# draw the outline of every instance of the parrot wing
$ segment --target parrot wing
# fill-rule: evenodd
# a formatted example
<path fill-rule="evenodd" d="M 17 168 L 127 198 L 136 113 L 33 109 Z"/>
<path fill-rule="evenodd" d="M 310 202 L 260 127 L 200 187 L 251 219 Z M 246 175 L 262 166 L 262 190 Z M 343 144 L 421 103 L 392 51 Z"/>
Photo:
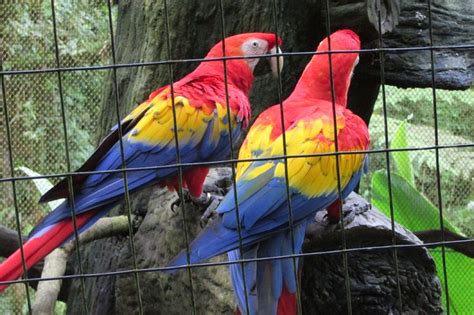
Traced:
<path fill-rule="evenodd" d="M 124 121 L 123 127 L 126 132 L 122 137 L 124 161 L 127 168 L 135 168 L 150 167 L 150 169 L 127 171 L 128 190 L 133 191 L 160 180 L 171 178 L 178 175 L 177 167 L 166 167 L 176 163 L 176 148 L 173 111 L 173 103 L 176 117 L 179 148 L 182 163 L 220 160 L 226 158 L 230 149 L 229 122 L 232 121 L 232 140 L 237 140 L 241 133 L 246 117 L 241 117 L 239 111 L 231 110 L 231 119 L 228 118 L 225 100 L 220 94 L 213 98 L 213 93 L 196 93 L 196 82 L 180 87 L 176 86 L 173 102 L 168 89 L 164 89 L 132 112 Z M 112 146 L 107 140 L 111 135 L 102 144 L 110 149 L 95 158 L 95 165 L 88 161 L 85 165 L 100 173 L 88 175 L 81 179 L 81 186 L 76 188 L 74 200 L 76 215 L 114 202 L 121 198 L 125 191 L 123 175 L 121 171 L 122 165 L 121 146 L 117 140 Z M 53 224 L 71 216 L 71 211 L 66 200 L 62 205 L 43 219 L 30 235 L 34 235 Z M 232 109 L 232 101 L 245 102 L 244 107 L 248 104 L 247 98 L 242 95 L 240 91 L 229 86 L 229 95 L 237 95 L 230 99 Z"/>
<path fill-rule="evenodd" d="M 288 229 L 289 218 L 285 177 L 285 165 L 283 157 L 283 139 L 281 135 L 263 149 L 260 157 L 270 157 L 276 160 L 239 163 L 237 173 L 239 174 L 236 187 L 237 192 L 239 221 L 232 192 L 227 195 L 216 211 L 221 215 L 204 229 L 190 245 L 190 255 L 192 264 L 238 248 L 240 243 L 237 223 L 241 225 L 241 237 L 243 246 L 249 246 L 270 237 L 274 234 Z M 287 128 L 286 141 L 288 160 L 289 189 L 291 201 L 293 223 L 297 224 L 338 199 L 336 167 L 336 157 L 327 153 L 335 152 L 334 126 L 330 115 L 315 109 L 312 115 L 306 114 Z M 367 128 L 363 120 L 344 109 L 344 115 L 337 116 L 338 140 L 339 151 L 366 150 L 369 142 Z M 365 154 L 359 153 L 339 155 L 340 184 L 343 196 L 347 196 L 356 186 L 360 178 L 365 160 Z M 181 252 L 170 264 L 170 266 L 186 265 L 186 252 Z M 318 156 L 310 156 L 314 154 L 325 154 Z"/>
<path fill-rule="evenodd" d="M 110 132 L 101 142 L 93 153 L 80 168 L 77 169 L 76 172 L 84 172 L 93 171 L 95 167 L 101 159 L 119 140 L 119 134 L 118 124 L 112 128 Z M 68 177 L 64 178 L 48 191 L 40 197 L 39 202 L 42 203 L 64 198 L 69 198 Z M 128 133 L 137 123 L 141 119 L 148 109 L 148 103 L 144 102 L 133 110 L 126 118 L 122 120 L 120 126 L 122 135 Z M 73 188 L 79 188 L 88 175 L 86 174 L 79 174 L 71 177 Z"/>
<path fill-rule="evenodd" d="M 316 154 L 327 154 L 335 151 L 334 125 L 330 113 L 314 109 L 311 113 L 302 109 L 300 116 L 296 115 L 285 133 L 287 154 L 292 157 L 287 159 L 287 169 L 292 210 L 293 230 L 289 230 L 289 221 L 284 159 L 279 158 L 284 155 L 281 128 L 270 123 L 275 119 L 257 119 L 256 123 L 251 129 L 241 149 L 239 158 L 271 157 L 276 159 L 239 163 L 237 171 L 237 182 L 236 187 L 239 206 L 237 211 L 233 194 L 228 194 L 217 209 L 221 216 L 211 223 L 190 245 L 190 263 L 195 263 L 228 251 L 229 262 L 241 259 L 239 247 L 242 243 L 243 259 L 276 257 L 300 253 L 305 234 L 306 227 L 316 211 L 323 209 L 339 198 L 337 184 L 336 159 L 334 155 L 310 156 Z M 299 259 L 294 260 L 290 258 L 279 259 L 252 261 L 243 264 L 244 272 L 242 274 L 242 264 L 236 263 L 229 265 L 234 290 L 240 313 L 247 312 L 247 306 L 251 314 L 296 314 L 296 301 L 297 279 L 299 272 Z M 336 118 L 339 151 L 366 150 L 369 142 L 367 128 L 361 119 L 346 110 L 339 110 Z M 366 159 L 364 154 L 355 153 L 339 155 L 339 175 L 343 198 L 347 196 L 356 186 L 360 179 Z M 174 266 L 187 264 L 186 252 L 182 252 L 169 265 Z M 271 109 L 267 114 L 275 115 L 280 113 Z M 239 222 L 241 226 L 240 237 L 238 230 Z"/>

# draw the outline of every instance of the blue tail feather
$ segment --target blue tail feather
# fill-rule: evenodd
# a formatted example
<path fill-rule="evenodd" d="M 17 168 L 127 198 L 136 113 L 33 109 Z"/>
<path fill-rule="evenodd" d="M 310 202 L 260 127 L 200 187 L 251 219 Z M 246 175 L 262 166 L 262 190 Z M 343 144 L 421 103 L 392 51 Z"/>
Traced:
<path fill-rule="evenodd" d="M 244 272 L 246 281 L 244 286 L 242 271 L 242 265 L 239 263 L 230 264 L 229 266 L 235 297 L 242 314 L 246 313 L 247 309 L 247 301 L 248 303 L 250 315 L 255 314 L 255 310 L 257 309 L 257 305 L 256 278 L 256 262 L 246 262 L 244 265 Z M 258 245 L 244 250 L 244 259 L 251 259 L 257 256 Z M 228 252 L 228 259 L 230 262 L 240 260 L 240 249 Z M 247 300 L 244 296 L 247 295 Z"/>
<path fill-rule="evenodd" d="M 244 269 L 247 287 L 252 289 L 247 291 L 250 310 L 250 314 L 276 314 L 279 299 L 283 291 L 284 284 L 290 293 L 296 293 L 297 287 L 297 281 L 296 277 L 299 271 L 295 270 L 295 265 L 292 258 L 247 262 Z M 293 254 L 293 239 L 294 237 L 294 244 L 295 254 L 300 253 L 304 238 L 307 221 L 304 221 L 294 227 L 293 233 L 293 237 L 289 230 L 283 231 L 251 247 L 244 249 L 244 259 L 250 259 L 274 257 Z M 246 309 L 242 270 L 240 264 L 230 264 L 231 277 L 236 299 L 240 309 L 244 314 Z M 239 250 L 237 249 L 228 253 L 229 261 L 235 261 L 239 259 Z M 298 259 L 296 259 L 296 269 L 299 268 Z"/>

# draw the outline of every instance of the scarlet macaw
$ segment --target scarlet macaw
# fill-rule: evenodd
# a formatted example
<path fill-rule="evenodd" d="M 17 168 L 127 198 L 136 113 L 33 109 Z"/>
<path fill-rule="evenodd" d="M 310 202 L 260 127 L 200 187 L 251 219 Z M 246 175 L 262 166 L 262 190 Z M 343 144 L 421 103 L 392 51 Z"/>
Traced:
<path fill-rule="evenodd" d="M 227 89 L 230 112 L 230 119 L 227 114 L 226 99 L 226 86 L 224 76 L 224 62 L 219 60 L 203 62 L 191 73 L 173 84 L 174 102 L 172 99 L 170 86 L 164 86 L 154 91 L 145 102 L 135 108 L 121 123 L 125 166 L 129 168 L 162 166 L 176 163 L 176 148 L 174 135 L 173 104 L 176 115 L 179 150 L 182 163 L 216 161 L 228 158 L 231 147 L 228 125 L 230 120 L 232 129 L 232 140 L 236 141 L 244 128 L 248 127 L 251 111 L 248 97 L 253 81 L 253 71 L 259 58 L 231 59 L 226 61 Z M 108 212 L 113 206 L 122 200 L 124 192 L 124 180 L 122 172 L 105 173 L 73 176 L 74 194 L 74 203 L 77 219 L 77 226 L 81 232 L 87 228 Z M 73 236 L 70 201 L 66 201 L 48 215 L 34 228 L 23 248 L 25 254 L 26 268 L 30 268 L 54 249 Z M 278 52 L 281 39 L 270 33 L 246 33 L 225 38 L 225 57 L 249 57 Z M 119 140 L 118 126 L 115 126 L 99 147 L 78 171 L 105 171 L 122 169 L 121 150 Z M 133 192 L 156 182 L 177 188 L 178 169 L 174 167 L 127 172 L 129 192 Z M 199 200 L 203 190 L 203 184 L 209 168 L 202 166 L 183 168 L 183 187 L 187 188 L 192 199 Z M 0 281 L 14 280 L 21 276 L 23 270 L 20 250 L 18 250 L 0 265 Z M 69 197 L 68 182 L 66 178 L 39 199 L 42 202 Z M 224 57 L 223 43 L 219 42 L 207 54 L 206 59 Z M 270 61 L 272 70 L 276 71 L 276 57 L 271 57 Z M 8 286 L 0 285 L 0 292 Z"/>
<path fill-rule="evenodd" d="M 284 102 L 284 129 L 281 125 L 280 105 L 272 106 L 261 114 L 251 128 L 240 150 L 239 159 L 260 158 L 272 158 L 276 159 L 238 163 L 236 181 L 239 221 L 237 216 L 233 192 L 229 192 L 217 209 L 218 217 L 204 229 L 190 245 L 190 263 L 196 263 L 227 252 L 231 262 L 240 258 L 239 245 L 243 246 L 244 259 L 300 254 L 307 224 L 313 220 L 315 213 L 327 207 L 338 200 L 336 157 L 331 155 L 307 156 L 335 152 L 335 135 L 329 61 L 328 54 L 317 54 L 310 60 L 293 92 Z M 297 284 L 292 258 L 246 262 L 244 266 L 249 309 L 251 314 L 295 314 Z M 348 152 L 368 149 L 369 136 L 367 127 L 363 120 L 346 108 L 348 90 L 352 73 L 358 59 L 358 53 L 334 53 L 332 58 L 338 150 Z M 339 155 L 340 182 L 343 199 L 355 188 L 360 179 L 366 160 L 364 153 Z M 359 37 L 350 30 L 340 30 L 330 36 L 331 50 L 360 50 Z M 247 310 L 241 264 L 230 264 L 230 270 L 239 311 L 244 314 Z M 285 178 L 285 170 L 282 129 L 286 137 L 287 155 L 301 157 L 290 157 L 287 161 L 292 211 L 293 233 L 290 232 L 289 215 Z M 187 264 L 185 251 L 173 259 L 169 266 L 177 266 Z M 318 45 L 317 53 L 327 52 L 329 48 L 327 38 Z M 239 240 L 238 223 L 240 227 L 241 244 Z"/>

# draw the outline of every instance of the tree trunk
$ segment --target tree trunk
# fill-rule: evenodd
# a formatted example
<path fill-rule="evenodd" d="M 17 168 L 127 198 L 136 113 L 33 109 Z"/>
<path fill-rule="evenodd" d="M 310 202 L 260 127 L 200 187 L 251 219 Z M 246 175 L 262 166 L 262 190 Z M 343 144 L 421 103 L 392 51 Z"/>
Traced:
<path fill-rule="evenodd" d="M 394 255 L 394 251 L 390 249 L 362 251 L 352 251 L 347 254 L 347 260 L 350 288 L 352 314 L 416 314 L 420 313 L 433 314 L 442 314 L 441 295 L 441 286 L 437 276 L 434 262 L 426 248 L 422 247 L 402 248 L 396 251 L 398 273 L 397 277 Z M 344 267 L 342 254 L 315 255 L 304 258 L 302 278 L 302 302 L 304 314 L 323 314 L 330 310 L 332 314 L 348 314 L 347 293 L 345 289 Z M 344 207 L 353 208 L 356 213 L 355 219 L 344 227 L 347 249 L 392 245 L 392 233 L 390 220 L 374 208 L 367 211 L 360 211 L 367 202 L 359 196 L 353 193 L 345 201 Z M 308 253 L 318 253 L 341 248 L 342 234 L 339 226 L 329 225 L 324 217 L 324 212 L 316 214 L 316 221 L 307 231 L 304 251 Z M 420 240 L 409 231 L 396 224 L 394 238 L 396 244 L 423 244 Z M 398 295 L 398 284 L 402 293 L 400 307 Z"/>
<path fill-rule="evenodd" d="M 160 1 L 119 1 L 119 5 L 115 40 L 118 63 L 128 63 L 203 57 L 211 46 L 221 39 L 221 21 L 218 1 L 198 1 L 194 0 L 168 1 L 171 49 L 171 56 L 167 55 L 164 3 Z M 155 272 L 140 273 L 139 280 L 145 313 L 189 313 L 194 303 L 198 313 L 230 312 L 233 302 L 225 267 L 197 268 L 192 271 L 194 302 L 191 297 L 190 283 L 186 271 L 171 275 Z M 174 214 L 169 209 L 170 202 L 176 198 L 176 194 L 155 188 L 149 188 L 133 197 L 132 212 L 145 216 L 134 237 L 139 269 L 161 266 L 184 246 L 181 214 Z M 314 51 L 317 44 L 326 34 L 325 1 L 319 0 L 294 1 L 279 0 L 276 7 L 278 30 L 284 41 L 283 51 Z M 86 279 L 86 301 L 90 314 L 133 314 L 138 312 L 137 294 L 133 274 L 117 276 L 112 275 Z M 419 10 L 426 18 L 426 2 L 383 1 L 384 32 L 395 31 L 384 35 L 385 46 L 404 47 L 427 43 L 427 19 L 417 24 L 412 22 L 419 18 L 412 10 Z M 121 117 L 147 97 L 152 90 L 169 82 L 168 65 L 154 65 L 117 69 L 118 103 Z M 352 27 L 361 34 L 364 48 L 374 48 L 377 44 L 376 0 L 331 1 L 331 30 L 343 27 Z M 273 0 L 257 1 L 224 1 L 225 31 L 227 35 L 250 31 L 274 31 Z M 133 268 L 128 237 L 116 237 L 95 242 L 81 248 L 83 270 L 87 273 L 101 273 Z M 351 86 L 349 107 L 369 122 L 380 83 L 378 54 L 364 53 Z M 386 54 L 386 83 L 404 86 L 431 86 L 427 55 L 413 59 L 414 53 Z M 463 8 L 461 2 L 447 6 L 446 1 L 434 0 L 436 25 L 444 21 L 446 33 L 435 31 L 436 44 L 453 43 L 453 38 L 466 43 L 472 33 L 472 10 Z M 441 71 L 437 77 L 438 87 L 465 89 L 472 80 L 472 54 L 449 50 L 437 53 L 435 67 Z M 278 102 L 278 83 L 268 74 L 256 76 L 251 98 L 254 117 L 268 106 Z M 105 86 L 100 127 L 98 134 L 100 140 L 117 121 L 115 92 L 111 79 Z M 285 57 L 285 67 L 282 75 L 283 97 L 287 97 L 311 56 Z M 79 280 L 73 280 L 68 302 L 68 313 L 77 314 L 84 311 Z M 189 239 L 200 230 L 198 220 L 200 213 L 194 209 L 186 209 Z M 197 63 L 179 63 L 173 65 L 174 78 L 178 79 L 196 67 Z M 111 214 L 124 213 L 124 207 L 114 209 Z M 461 37 L 450 36 L 450 27 Z M 458 17 L 462 17 L 463 30 L 457 21 Z"/>

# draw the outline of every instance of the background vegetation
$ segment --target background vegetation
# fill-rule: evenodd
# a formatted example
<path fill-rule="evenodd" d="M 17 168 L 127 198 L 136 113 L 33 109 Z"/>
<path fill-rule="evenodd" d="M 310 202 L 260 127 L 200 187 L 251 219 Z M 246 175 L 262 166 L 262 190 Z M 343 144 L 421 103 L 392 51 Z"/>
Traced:
<path fill-rule="evenodd" d="M 11 76 L 4 76 L 10 127 L 12 134 L 14 176 L 26 176 L 18 167 L 25 166 L 42 174 L 52 174 L 66 171 L 65 137 L 63 126 L 57 73 Z M 14 70 L 52 68 L 56 66 L 51 5 L 50 1 L 26 2 L 19 3 L 1 2 L 0 7 L 0 58 L 4 70 Z M 83 1 L 57 1 L 55 5 L 57 22 L 58 42 L 61 67 L 69 67 L 95 65 L 109 63 L 110 51 L 110 40 L 107 7 L 106 2 L 96 4 Z M 77 168 L 93 150 L 97 123 L 99 118 L 101 95 L 107 71 L 81 71 L 62 74 L 64 100 L 71 168 Z M 32 181 L 16 181 L 16 192 L 22 225 L 21 230 L 25 235 L 32 227 L 50 208 L 46 205 L 39 205 L 37 201 L 40 195 Z M 24 285 L 17 285 L 5 295 L 0 295 L 0 314 L 21 314 L 27 311 Z M 0 183 L 0 223 L 15 229 L 13 194 L 11 183 Z M 3 103 L 0 109 L 0 148 L 3 158 L 0 165 L 0 177 L 11 177 Z"/>
<path fill-rule="evenodd" d="M 66 172 L 65 136 L 63 130 L 57 73 L 5 77 L 7 103 L 12 133 L 14 176 L 24 176 L 18 168 L 24 166 L 43 174 Z M 35 5 L 25 3 L 12 5 L 0 4 L 0 29 L 1 41 L 0 50 L 3 70 L 11 70 L 48 68 L 56 65 L 50 3 L 45 1 Z M 68 67 L 105 64 L 109 63 L 110 55 L 107 9 L 105 4 L 91 4 L 80 1 L 57 1 L 56 10 L 61 66 Z M 63 74 L 63 88 L 71 168 L 77 168 L 93 150 L 100 109 L 101 94 L 107 75 L 107 70 L 71 72 Z M 472 149 L 455 149 L 440 150 L 441 168 L 441 180 L 443 207 L 446 218 L 466 235 L 474 237 L 474 153 Z M 400 89 L 388 86 L 386 92 L 388 123 L 388 137 L 390 142 L 401 122 L 410 117 L 406 126 L 408 147 L 434 146 L 434 129 L 432 93 L 431 89 Z M 437 91 L 438 116 L 440 144 L 472 143 L 474 139 L 474 126 L 472 122 L 474 111 L 474 89 L 460 92 Z M 416 190 L 423 193 L 432 204 L 437 205 L 437 196 L 434 150 L 408 152 L 413 168 L 413 177 Z M 33 225 L 50 208 L 36 204 L 40 195 L 32 181 L 18 181 L 17 194 L 22 223 L 22 232 L 27 233 Z M 0 314 L 22 314 L 26 309 L 24 286 L 18 285 L 6 295 L 0 295 Z M 0 183 L 0 223 L 15 229 L 13 195 L 10 183 Z M 373 149 L 385 148 L 382 99 L 380 95 L 370 126 Z M 361 188 L 362 194 L 370 200 L 373 196 L 372 175 L 378 170 L 386 168 L 385 154 L 370 154 L 370 173 L 364 178 Z M 0 109 L 0 140 L 3 159 L 0 165 L 0 176 L 7 177 L 11 175 L 8 159 L 9 155 L 6 139 L 3 105 Z"/>
<path fill-rule="evenodd" d="M 474 166 L 472 162 L 474 158 L 474 150 L 470 148 L 440 149 L 441 193 L 444 213 L 446 217 L 463 231 L 468 236 L 474 237 Z M 407 133 L 407 145 L 414 148 L 435 146 L 435 139 L 432 89 L 401 89 L 394 87 L 386 86 L 386 106 L 388 118 L 388 139 L 390 143 L 397 129 L 404 120 L 409 119 L 406 125 Z M 466 144 L 474 142 L 474 127 L 471 122 L 474 115 L 474 104 L 471 100 L 474 96 L 474 88 L 464 91 L 455 91 L 437 90 L 437 108 L 440 145 Z M 435 150 L 421 150 L 407 153 L 413 164 L 413 170 L 416 189 L 423 194 L 434 204 L 438 204 L 435 155 Z M 385 147 L 385 132 L 383 116 L 383 99 L 380 93 L 370 124 L 370 131 L 373 149 L 381 149 Z M 365 176 L 361 185 L 361 192 L 363 196 L 370 200 L 372 196 L 371 183 L 372 174 L 377 170 L 387 168 L 385 153 L 376 153 L 369 156 L 369 173 Z M 391 170 L 395 171 L 393 157 L 391 163 Z"/>

